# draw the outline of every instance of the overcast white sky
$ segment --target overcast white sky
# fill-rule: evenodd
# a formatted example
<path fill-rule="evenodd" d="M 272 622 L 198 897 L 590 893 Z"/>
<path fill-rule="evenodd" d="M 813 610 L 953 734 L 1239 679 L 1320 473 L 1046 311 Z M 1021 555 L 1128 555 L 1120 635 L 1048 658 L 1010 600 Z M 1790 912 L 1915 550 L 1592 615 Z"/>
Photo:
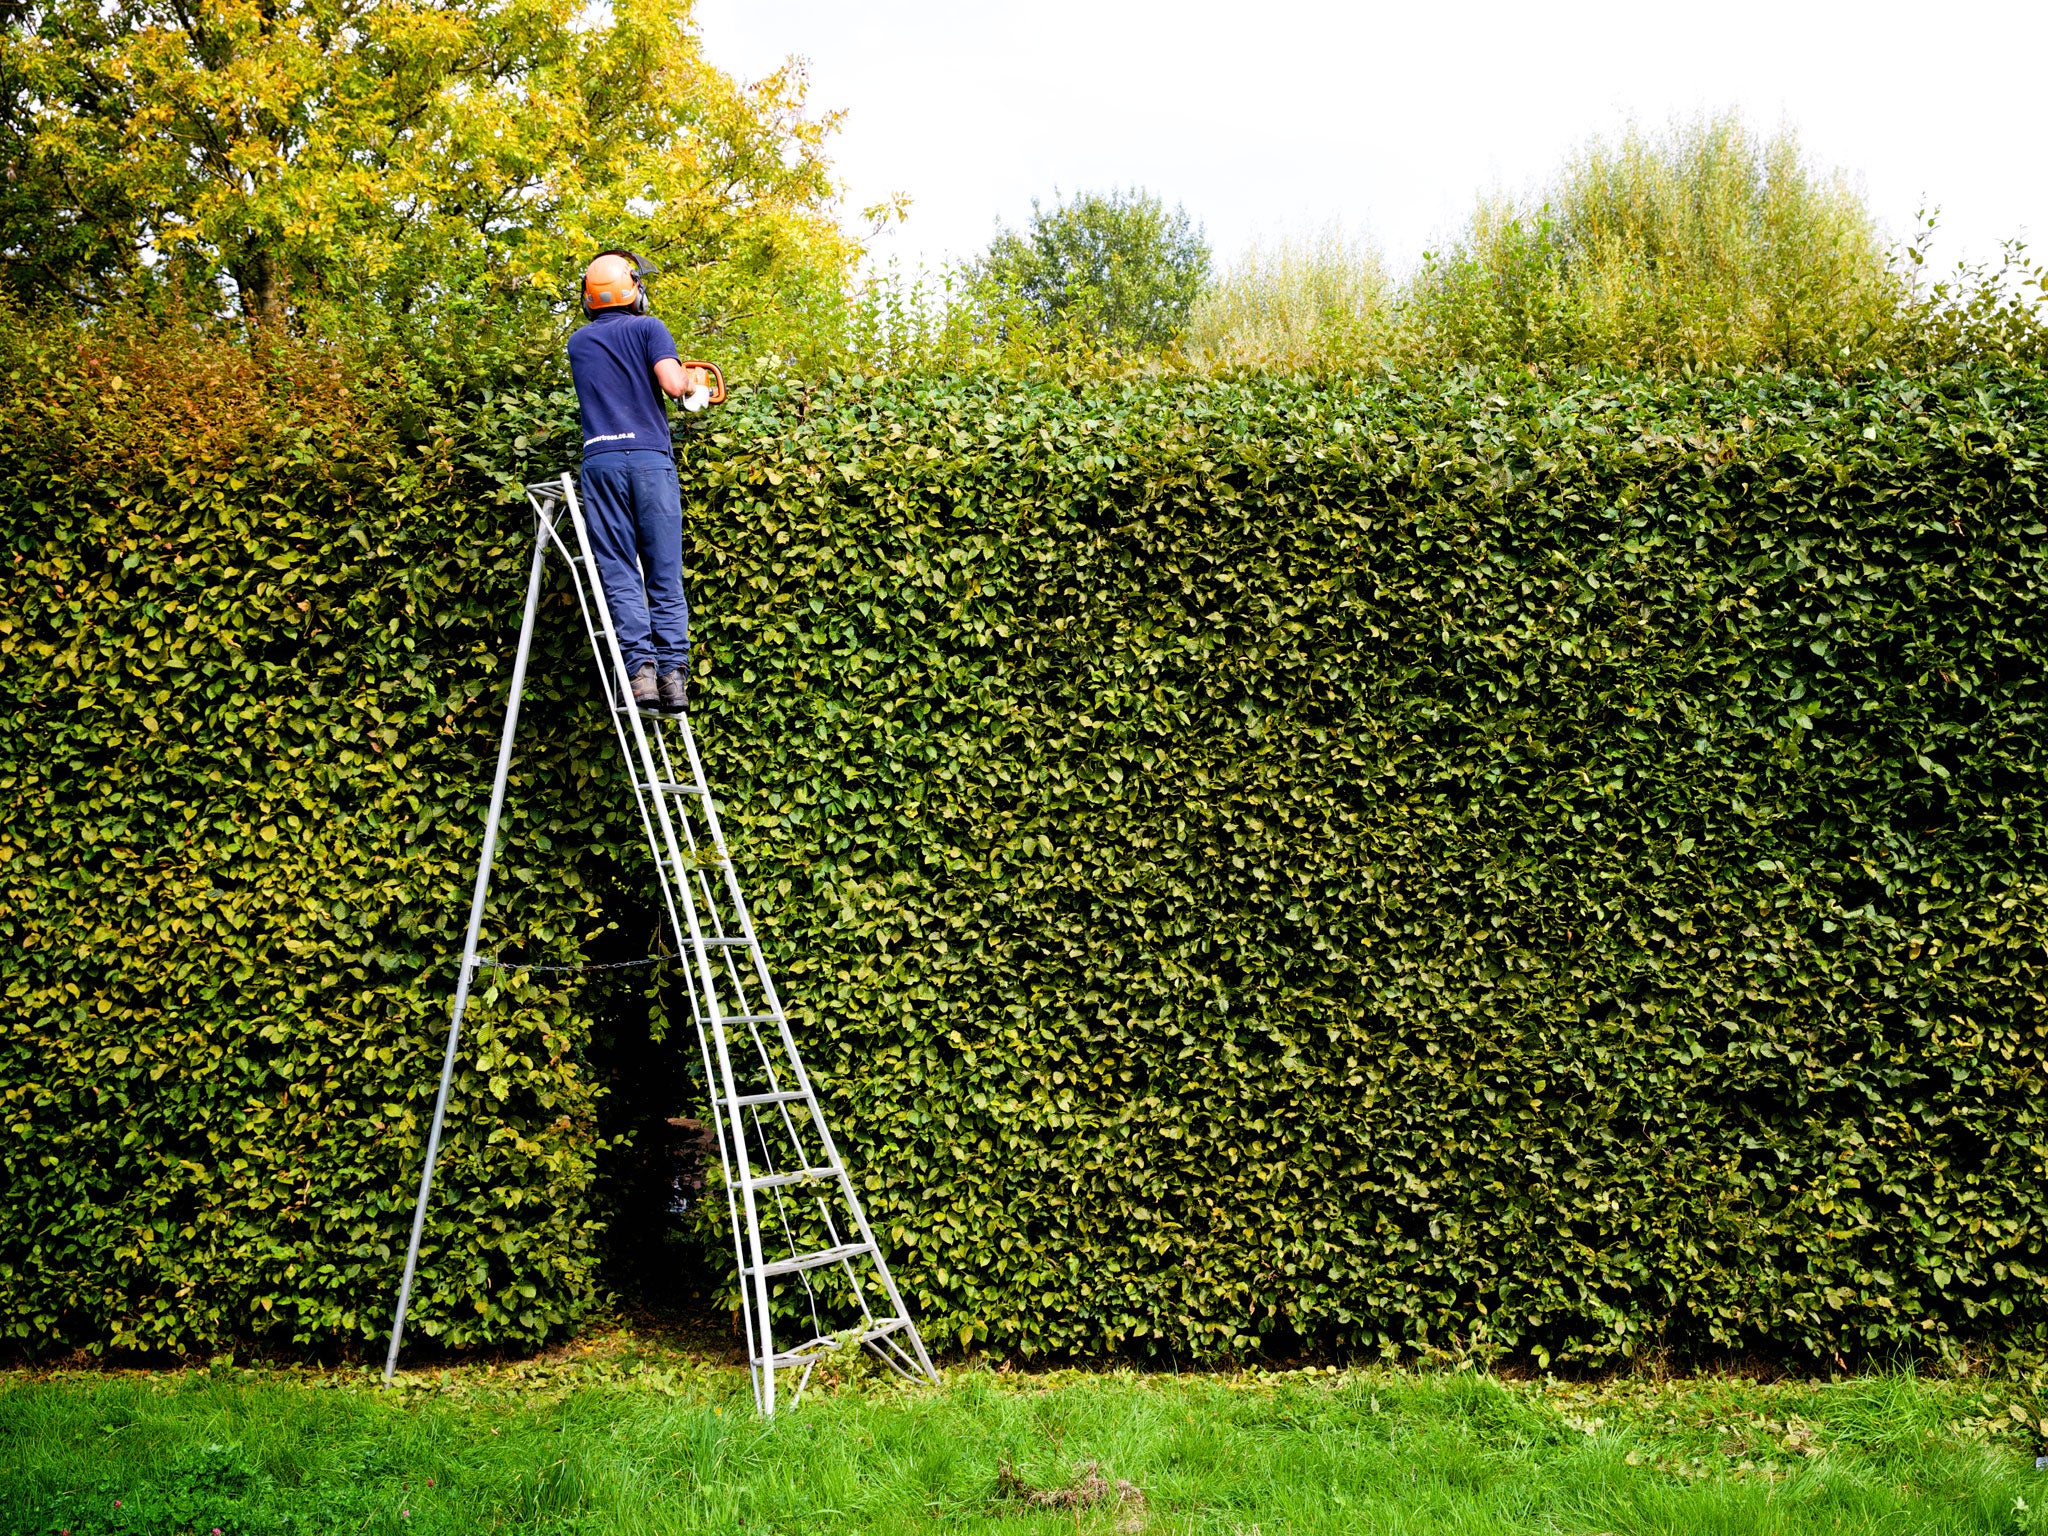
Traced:
<path fill-rule="evenodd" d="M 1547 3 L 1319 3 L 1315 0 L 1043 0 L 1029 5 L 953 0 L 699 0 L 698 19 L 712 61 L 751 80 L 794 53 L 810 61 L 814 105 L 849 110 L 834 155 L 853 211 L 899 189 L 914 198 L 910 221 L 875 247 L 913 267 L 974 253 L 1000 219 L 1021 224 L 1035 195 L 1139 185 L 1187 207 L 1225 258 L 1259 237 L 1335 224 L 1370 235 L 1400 267 L 1460 223 L 1480 189 L 1526 189 L 1586 137 L 1733 105 L 1765 129 L 1789 122 L 1817 159 L 1856 173 L 1890 229 L 1904 234 L 1923 203 L 1943 209 L 1939 258 L 1994 256 L 2001 237 L 2028 232 L 2048 248 L 2048 3 L 1741 0 L 1686 6 L 1570 0 Z"/>

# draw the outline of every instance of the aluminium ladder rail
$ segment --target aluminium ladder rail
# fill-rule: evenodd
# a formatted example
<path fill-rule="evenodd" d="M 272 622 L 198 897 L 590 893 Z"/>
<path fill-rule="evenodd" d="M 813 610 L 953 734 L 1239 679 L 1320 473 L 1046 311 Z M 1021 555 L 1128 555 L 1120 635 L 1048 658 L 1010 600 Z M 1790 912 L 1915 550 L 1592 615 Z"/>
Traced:
<path fill-rule="evenodd" d="M 396 1371 L 463 1019 L 476 971 L 480 933 L 547 551 L 551 544 L 566 563 L 657 874 L 670 931 L 685 962 L 739 1267 L 740 1298 L 757 1409 L 772 1416 L 778 1401 L 778 1372 L 797 1372 L 792 1407 L 821 1359 L 844 1347 L 864 1346 L 903 1379 L 936 1381 L 936 1373 L 882 1254 L 805 1070 L 720 829 L 717 810 L 687 716 L 636 708 L 574 482 L 569 474 L 525 487 L 537 522 L 535 548 L 458 984 L 385 1369 L 386 1383 Z M 776 1303 L 808 1319 L 809 1338 L 777 1350 Z M 576 547 L 564 540 L 565 516 Z"/>

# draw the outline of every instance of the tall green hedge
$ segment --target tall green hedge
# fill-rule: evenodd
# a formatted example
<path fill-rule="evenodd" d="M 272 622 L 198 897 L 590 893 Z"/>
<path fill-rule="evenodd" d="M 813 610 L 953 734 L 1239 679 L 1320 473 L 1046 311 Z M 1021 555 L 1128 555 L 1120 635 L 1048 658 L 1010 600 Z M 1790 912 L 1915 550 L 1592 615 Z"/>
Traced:
<path fill-rule="evenodd" d="M 1296 1340 L 1351 1350 L 1471 1340 L 1551 1361 L 1718 1347 L 1866 1356 L 1966 1339 L 2048 1346 L 2043 677 L 2043 377 L 1976 371 L 1926 378 L 994 381 L 839 379 L 741 396 L 682 450 L 701 672 L 692 707 L 771 956 L 912 1303 L 937 1337 L 1009 1351 L 1210 1356 Z M 186 344 L 155 353 L 13 341 L 0 493 L 16 550 L 0 637 L 0 783 L 11 799 L 0 885 L 0 1320 L 20 1340 L 201 1346 L 232 1334 L 349 1347 L 383 1325 L 419 1151 L 516 609 L 526 518 L 503 489 L 574 452 L 559 388 L 507 378 L 489 401 L 448 400 L 395 373 L 336 384 L 308 353 L 256 363 Z M 427 1267 L 424 1325 L 448 1343 L 531 1340 L 572 1323 L 597 1283 L 604 1041 L 647 1029 L 644 1004 L 529 973 L 478 1017 Z M 641 953 L 649 907 L 586 662 L 558 602 L 551 608 L 491 941 L 510 957 Z"/>

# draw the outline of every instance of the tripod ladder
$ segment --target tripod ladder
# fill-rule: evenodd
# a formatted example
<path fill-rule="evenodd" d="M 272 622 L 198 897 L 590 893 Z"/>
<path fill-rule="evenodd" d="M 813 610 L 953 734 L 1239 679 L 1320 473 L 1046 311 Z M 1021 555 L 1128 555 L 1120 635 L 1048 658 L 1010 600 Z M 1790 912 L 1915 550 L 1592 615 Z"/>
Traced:
<path fill-rule="evenodd" d="M 670 933 L 685 966 L 727 1196 L 754 1395 L 760 1413 L 776 1412 L 779 1376 L 794 1372 L 793 1407 L 820 1361 L 842 1349 L 862 1346 L 903 1379 L 936 1381 L 936 1373 L 884 1258 L 800 1056 L 720 828 L 717 809 L 686 714 L 637 708 L 571 475 L 525 488 L 537 521 L 536 542 L 461 969 L 384 1377 L 389 1383 L 399 1355 L 464 1014 L 478 962 L 477 949 L 546 555 L 551 546 L 566 563 L 656 871 Z M 803 1340 L 777 1348 L 777 1335 Z"/>

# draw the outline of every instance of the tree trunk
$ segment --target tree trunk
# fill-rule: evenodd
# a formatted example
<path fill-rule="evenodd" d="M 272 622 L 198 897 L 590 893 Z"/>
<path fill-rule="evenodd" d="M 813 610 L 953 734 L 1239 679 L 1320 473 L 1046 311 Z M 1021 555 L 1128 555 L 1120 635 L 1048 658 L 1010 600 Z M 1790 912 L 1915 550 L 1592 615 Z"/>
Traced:
<path fill-rule="evenodd" d="M 248 252 L 243 260 L 230 268 L 230 274 L 235 280 L 245 318 L 253 327 L 265 329 L 282 329 L 287 319 L 286 277 L 281 267 L 268 250 L 259 248 Z"/>

